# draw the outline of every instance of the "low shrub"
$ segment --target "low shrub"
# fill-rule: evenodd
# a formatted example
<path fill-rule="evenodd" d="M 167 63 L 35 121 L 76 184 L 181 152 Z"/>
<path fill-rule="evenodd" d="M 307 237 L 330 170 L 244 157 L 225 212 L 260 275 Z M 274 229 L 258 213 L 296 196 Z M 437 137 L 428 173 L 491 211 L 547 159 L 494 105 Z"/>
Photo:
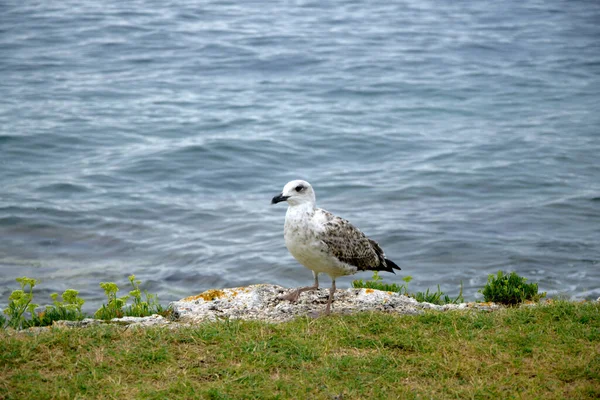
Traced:
<path fill-rule="evenodd" d="M 526 283 L 527 279 L 518 275 L 515 271 L 507 275 L 502 271 L 498 271 L 497 275 L 489 274 L 487 283 L 483 289 L 478 291 L 483 294 L 485 301 L 509 305 L 515 305 L 528 300 L 533 301 L 537 301 L 546 296 L 546 292 L 538 293 L 538 283 Z"/>

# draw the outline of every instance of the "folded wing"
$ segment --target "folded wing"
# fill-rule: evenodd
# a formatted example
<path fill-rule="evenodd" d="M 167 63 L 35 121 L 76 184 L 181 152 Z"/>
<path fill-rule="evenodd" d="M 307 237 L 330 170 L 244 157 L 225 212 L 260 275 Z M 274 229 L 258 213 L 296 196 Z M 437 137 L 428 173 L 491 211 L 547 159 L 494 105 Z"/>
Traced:
<path fill-rule="evenodd" d="M 370 239 L 361 231 L 346 220 L 336 216 L 324 210 L 319 210 L 327 221 L 324 225 L 325 229 L 318 238 L 326 244 L 330 252 L 340 261 L 356 267 L 359 270 L 369 270 L 394 272 L 393 269 L 401 269 L 392 262 L 386 259 L 383 251 L 377 242 Z"/>

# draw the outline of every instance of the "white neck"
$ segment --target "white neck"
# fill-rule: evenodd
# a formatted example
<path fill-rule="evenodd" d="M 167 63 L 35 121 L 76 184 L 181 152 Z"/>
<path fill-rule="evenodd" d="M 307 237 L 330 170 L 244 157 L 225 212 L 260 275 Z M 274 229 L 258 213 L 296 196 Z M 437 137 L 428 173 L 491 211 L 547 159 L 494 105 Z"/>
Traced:
<path fill-rule="evenodd" d="M 310 213 L 314 212 L 315 208 L 315 204 L 311 202 L 301 202 L 303 203 L 293 204 L 289 204 L 286 214 L 286 218 L 289 217 L 293 217 L 298 215 Z"/>

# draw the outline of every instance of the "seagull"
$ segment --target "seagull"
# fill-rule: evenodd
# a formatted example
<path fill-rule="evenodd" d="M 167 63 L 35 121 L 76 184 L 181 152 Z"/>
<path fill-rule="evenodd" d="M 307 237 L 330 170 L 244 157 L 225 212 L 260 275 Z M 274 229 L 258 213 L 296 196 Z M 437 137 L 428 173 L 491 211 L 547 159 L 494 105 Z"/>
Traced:
<path fill-rule="evenodd" d="M 313 286 L 302 287 L 283 297 L 283 299 L 295 302 L 303 292 L 318 289 L 318 275 L 324 273 L 331 277 L 332 283 L 326 308 L 325 315 L 330 313 L 331 305 L 336 288 L 335 281 L 339 276 L 352 275 L 359 271 L 385 271 L 395 273 L 394 269 L 401 270 L 393 261 L 386 259 L 383 251 L 377 242 L 371 239 L 345 219 L 338 217 L 327 211 L 316 207 L 316 200 L 315 193 L 311 185 L 303 180 L 294 180 L 285 185 L 282 192 L 271 200 L 271 204 L 276 204 L 284 201 L 288 203 L 284 227 L 284 237 L 287 249 L 300 264 L 313 271 L 314 282 Z"/>

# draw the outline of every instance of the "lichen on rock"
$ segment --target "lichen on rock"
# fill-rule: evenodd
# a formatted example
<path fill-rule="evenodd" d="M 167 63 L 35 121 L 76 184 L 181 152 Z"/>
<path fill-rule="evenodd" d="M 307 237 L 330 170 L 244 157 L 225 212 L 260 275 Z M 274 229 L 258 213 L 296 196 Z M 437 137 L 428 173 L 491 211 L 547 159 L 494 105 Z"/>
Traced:
<path fill-rule="evenodd" d="M 210 295 L 209 291 L 171 303 L 174 316 L 179 322 L 193 323 L 207 320 L 230 319 L 259 320 L 274 322 L 281 322 L 290 320 L 296 317 L 308 315 L 313 316 L 318 315 L 323 311 L 329 295 L 329 289 L 320 289 L 303 293 L 295 304 L 281 298 L 291 290 L 277 285 L 260 284 L 245 287 L 222 289 L 219 297 Z M 372 289 L 338 289 L 335 294 L 333 306 L 333 313 L 344 314 L 363 311 L 384 311 L 405 314 L 416 314 L 421 313 L 424 307 L 413 299 L 397 293 L 381 291 Z"/>

